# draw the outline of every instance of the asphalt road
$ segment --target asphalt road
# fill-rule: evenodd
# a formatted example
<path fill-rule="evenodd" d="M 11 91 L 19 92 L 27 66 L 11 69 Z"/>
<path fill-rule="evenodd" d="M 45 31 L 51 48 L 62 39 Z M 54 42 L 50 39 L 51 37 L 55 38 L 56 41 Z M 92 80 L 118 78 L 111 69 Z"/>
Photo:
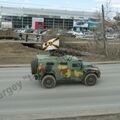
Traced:
<path fill-rule="evenodd" d="M 83 114 L 83 115 L 88 114 L 94 114 L 106 112 L 120 112 L 120 64 L 108 64 L 104 65 L 99 65 L 99 67 L 102 73 L 101 79 L 97 82 L 96 86 L 88 87 L 83 85 L 79 83 L 71 83 L 67 84 L 62 83 L 58 84 L 56 88 L 52 89 L 45 89 L 41 88 L 39 81 L 32 80 L 32 76 L 30 79 L 30 69 L 29 67 L 17 68 L 0 68 L 0 117 L 4 115 L 7 116 L 11 115 L 30 114 L 37 114 L 41 115 L 41 119 L 43 117 L 48 117 L 58 115 L 63 115 L 68 114 L 68 116 L 72 115 Z"/>

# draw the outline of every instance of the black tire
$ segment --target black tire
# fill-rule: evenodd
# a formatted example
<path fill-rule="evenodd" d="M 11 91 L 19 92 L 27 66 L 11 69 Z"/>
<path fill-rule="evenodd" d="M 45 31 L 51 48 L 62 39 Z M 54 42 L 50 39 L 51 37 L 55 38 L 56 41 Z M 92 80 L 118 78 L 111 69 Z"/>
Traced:
<path fill-rule="evenodd" d="M 88 74 L 87 74 L 84 80 L 85 85 L 90 86 L 94 86 L 95 85 L 97 80 L 97 76 L 94 74 L 90 74 L 92 73 Z"/>
<path fill-rule="evenodd" d="M 47 76 L 44 76 L 42 80 L 41 85 L 43 88 L 54 88 L 56 85 L 56 80 L 54 76 L 50 75 L 45 75 Z"/>

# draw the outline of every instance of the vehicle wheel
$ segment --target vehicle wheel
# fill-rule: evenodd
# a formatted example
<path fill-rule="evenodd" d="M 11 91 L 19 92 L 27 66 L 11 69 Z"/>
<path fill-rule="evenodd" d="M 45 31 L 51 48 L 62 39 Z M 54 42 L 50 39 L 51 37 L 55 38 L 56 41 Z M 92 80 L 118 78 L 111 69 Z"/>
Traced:
<path fill-rule="evenodd" d="M 54 76 L 50 75 L 45 75 L 47 76 L 44 76 L 41 83 L 42 87 L 47 88 L 54 88 L 56 85 L 56 78 L 55 80 Z"/>
<path fill-rule="evenodd" d="M 94 86 L 95 85 L 97 80 L 97 76 L 94 74 L 87 74 L 84 80 L 85 85 L 90 86 Z"/>

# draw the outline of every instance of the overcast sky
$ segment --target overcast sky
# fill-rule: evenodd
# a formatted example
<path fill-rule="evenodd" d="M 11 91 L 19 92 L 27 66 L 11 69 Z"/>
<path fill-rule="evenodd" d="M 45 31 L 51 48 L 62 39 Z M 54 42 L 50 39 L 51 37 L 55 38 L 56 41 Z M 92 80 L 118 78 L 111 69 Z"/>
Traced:
<path fill-rule="evenodd" d="M 101 4 L 104 4 L 106 0 L 13 0 L 15 1 L 11 0 L 0 0 L 0 5 L 3 6 L 21 7 L 26 7 L 30 8 L 28 7 L 37 8 L 44 8 L 57 9 L 72 10 L 88 11 L 95 11 L 100 9 Z M 119 11 L 120 9 L 120 0 L 111 0 L 111 6 L 113 11 Z"/>

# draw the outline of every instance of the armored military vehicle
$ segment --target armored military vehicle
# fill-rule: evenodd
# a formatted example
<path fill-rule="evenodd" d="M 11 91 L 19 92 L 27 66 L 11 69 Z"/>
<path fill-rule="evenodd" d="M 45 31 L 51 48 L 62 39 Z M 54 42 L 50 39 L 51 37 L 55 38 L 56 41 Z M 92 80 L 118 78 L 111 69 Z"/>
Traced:
<path fill-rule="evenodd" d="M 88 86 L 92 86 L 95 85 L 98 79 L 99 77 L 100 79 L 100 72 L 99 68 L 91 64 L 89 64 L 81 60 L 76 57 L 67 55 L 61 56 L 42 55 L 41 55 L 37 55 L 33 61 L 32 61 L 31 65 L 31 69 L 32 73 L 36 79 L 40 80 L 41 82 L 41 86 L 45 88 L 54 88 L 56 86 L 56 82 L 62 80 L 67 80 L 80 81 L 86 85 Z"/>
<path fill-rule="evenodd" d="M 98 79 L 99 77 L 100 79 L 100 72 L 99 68 L 93 65 L 87 63 L 81 60 L 74 56 L 66 55 L 62 52 L 62 55 L 60 49 L 58 50 L 60 43 L 59 38 L 54 38 L 48 41 L 48 42 L 43 44 L 43 49 L 46 50 L 50 52 L 50 55 L 37 55 L 33 61 L 31 63 L 31 69 L 32 73 L 36 79 L 40 80 L 41 82 L 42 87 L 48 88 L 52 88 L 56 86 L 56 82 L 59 81 L 67 80 L 80 81 L 86 85 L 88 86 L 92 86 L 95 85 Z"/>

